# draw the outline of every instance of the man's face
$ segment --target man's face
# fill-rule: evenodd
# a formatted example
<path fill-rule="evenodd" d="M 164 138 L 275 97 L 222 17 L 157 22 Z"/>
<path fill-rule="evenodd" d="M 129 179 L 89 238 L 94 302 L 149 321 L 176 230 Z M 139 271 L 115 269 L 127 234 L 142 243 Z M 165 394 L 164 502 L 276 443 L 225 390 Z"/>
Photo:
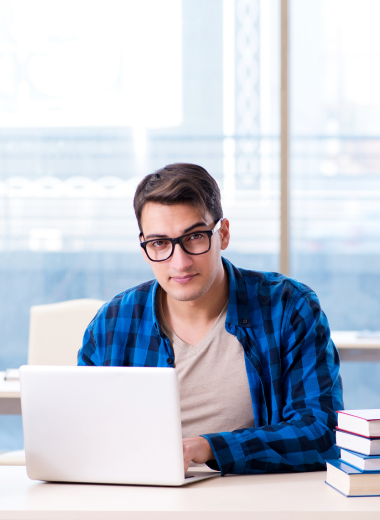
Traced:
<path fill-rule="evenodd" d="M 221 261 L 221 251 L 227 248 L 229 241 L 228 221 L 224 219 L 220 230 L 213 235 L 211 241 L 211 250 L 201 255 L 191 255 L 187 253 L 176 243 L 173 255 L 167 260 L 160 262 L 153 262 L 148 259 L 144 251 L 143 252 L 145 259 L 151 266 L 154 274 L 160 285 L 167 294 L 175 300 L 184 301 L 193 301 L 205 295 L 219 276 L 223 274 L 223 269 Z M 144 241 L 160 237 L 175 238 L 190 232 L 211 230 L 215 224 L 210 214 L 203 215 L 197 207 L 189 204 L 164 205 L 157 203 L 149 202 L 143 207 L 141 222 Z"/>

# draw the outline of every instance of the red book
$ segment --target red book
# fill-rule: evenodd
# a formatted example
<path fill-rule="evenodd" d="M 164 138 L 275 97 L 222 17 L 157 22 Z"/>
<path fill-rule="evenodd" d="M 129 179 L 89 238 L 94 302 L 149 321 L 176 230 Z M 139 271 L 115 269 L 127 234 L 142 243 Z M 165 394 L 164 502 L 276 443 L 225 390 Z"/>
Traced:
<path fill-rule="evenodd" d="M 374 437 L 370 438 L 344 431 L 344 430 L 336 429 L 336 446 L 365 455 L 373 456 L 374 455 L 380 455 L 380 437 Z"/>
<path fill-rule="evenodd" d="M 380 437 L 380 409 L 369 409 L 365 410 L 344 410 L 338 411 L 338 428 L 355 434 L 367 437 Z"/>

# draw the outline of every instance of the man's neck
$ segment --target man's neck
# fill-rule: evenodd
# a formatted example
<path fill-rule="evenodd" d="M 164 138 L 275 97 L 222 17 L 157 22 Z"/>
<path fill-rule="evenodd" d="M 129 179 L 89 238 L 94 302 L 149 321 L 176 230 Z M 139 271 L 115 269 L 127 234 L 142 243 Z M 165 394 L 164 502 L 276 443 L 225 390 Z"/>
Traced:
<path fill-rule="evenodd" d="M 184 341 L 192 345 L 197 344 L 208 332 L 223 309 L 228 299 L 229 293 L 229 284 L 227 272 L 222 265 L 221 269 L 211 288 L 202 297 L 192 301 L 179 301 L 174 299 L 169 295 L 165 291 L 161 290 L 161 298 L 162 310 L 166 320 L 171 329 Z"/>

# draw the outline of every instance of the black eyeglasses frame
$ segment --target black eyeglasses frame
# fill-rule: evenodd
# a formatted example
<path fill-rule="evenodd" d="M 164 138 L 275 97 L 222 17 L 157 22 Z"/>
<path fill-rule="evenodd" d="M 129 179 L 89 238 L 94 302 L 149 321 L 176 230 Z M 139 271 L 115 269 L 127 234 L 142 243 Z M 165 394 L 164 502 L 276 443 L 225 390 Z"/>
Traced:
<path fill-rule="evenodd" d="M 208 252 L 211 248 L 211 239 L 212 235 L 220 229 L 223 218 L 220 218 L 215 224 L 214 228 L 211 230 L 205 230 L 193 231 L 176 238 L 161 238 L 164 240 L 170 241 L 172 245 L 171 253 L 169 254 L 167 258 L 160 260 L 153 260 L 149 255 L 146 249 L 148 243 L 158 241 L 160 238 L 151 239 L 146 241 L 140 242 L 140 245 L 144 250 L 149 260 L 153 262 L 162 262 L 167 260 L 173 255 L 175 246 L 177 244 L 179 244 L 183 251 L 187 254 L 196 256 L 204 254 Z M 201 253 L 192 253 L 186 250 L 185 246 L 183 245 L 182 241 L 185 237 L 190 236 L 198 232 L 207 235 L 209 239 L 209 246 L 207 250 Z M 141 232 L 140 236 L 141 238 L 142 234 Z"/>

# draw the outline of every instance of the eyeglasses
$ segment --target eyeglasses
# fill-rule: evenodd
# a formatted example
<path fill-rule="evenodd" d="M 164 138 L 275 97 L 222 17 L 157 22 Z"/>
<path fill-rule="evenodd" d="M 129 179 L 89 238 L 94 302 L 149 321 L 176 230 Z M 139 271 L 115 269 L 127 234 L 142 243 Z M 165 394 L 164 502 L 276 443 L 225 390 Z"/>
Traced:
<path fill-rule="evenodd" d="M 149 259 L 154 262 L 159 262 L 167 260 L 173 255 L 175 245 L 178 243 L 185 252 L 191 255 L 199 255 L 207 253 L 211 247 L 211 238 L 214 233 L 219 230 L 223 219 L 220 219 L 216 224 L 212 230 L 201 231 L 197 231 L 183 235 L 174 239 L 170 238 L 158 238 L 142 242 L 140 242 L 140 246 L 143 248 Z"/>

